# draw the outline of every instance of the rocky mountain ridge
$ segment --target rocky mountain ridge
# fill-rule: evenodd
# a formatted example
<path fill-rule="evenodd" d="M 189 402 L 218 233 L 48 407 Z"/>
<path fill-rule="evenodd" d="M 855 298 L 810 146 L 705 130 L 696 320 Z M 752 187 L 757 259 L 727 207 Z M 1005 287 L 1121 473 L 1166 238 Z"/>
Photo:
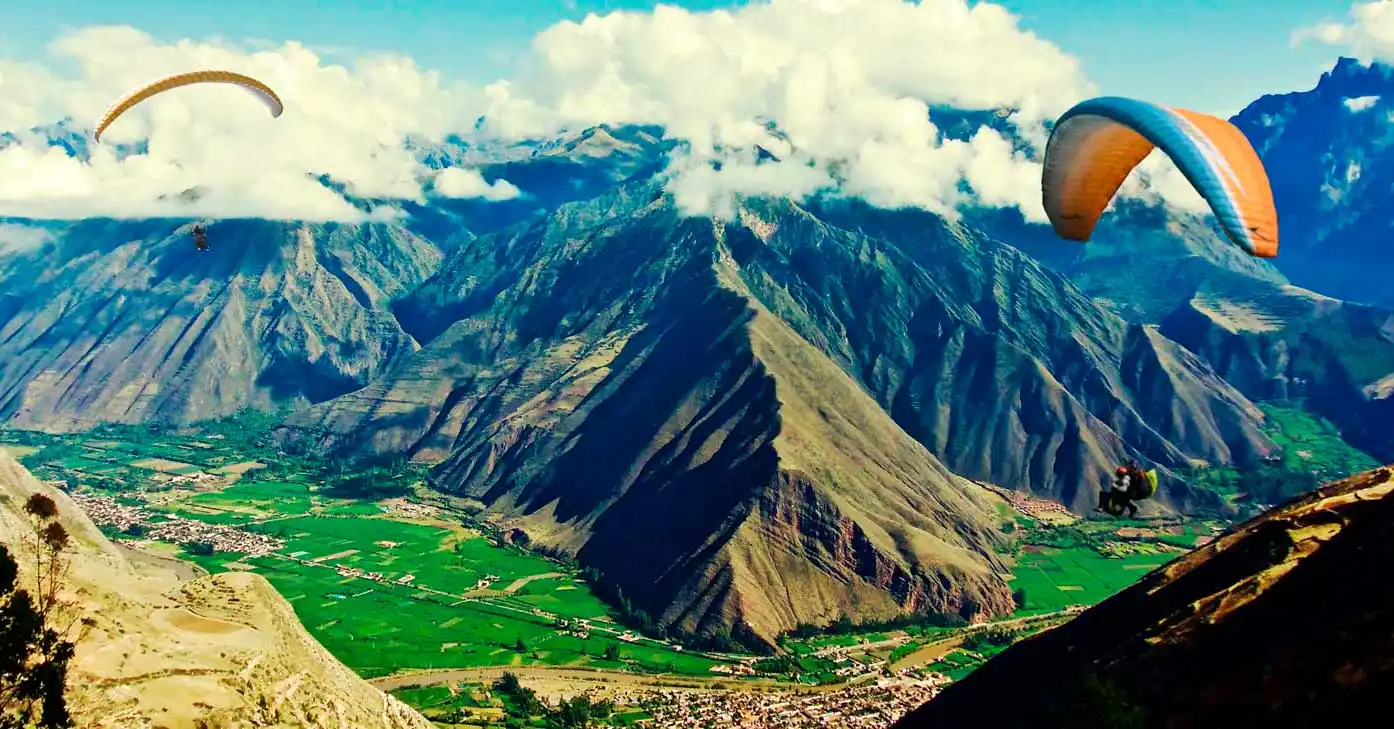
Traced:
<path fill-rule="evenodd" d="M 371 386 L 291 416 L 286 436 L 311 440 L 340 459 L 406 453 L 435 467 L 433 485 L 478 499 L 541 545 L 598 568 L 665 625 L 699 632 L 737 627 L 765 641 L 800 622 L 826 622 L 841 613 L 865 619 L 909 611 L 1010 610 L 1009 595 L 993 550 L 1001 538 L 978 490 L 952 474 L 1019 485 L 1085 508 L 1123 454 L 1140 451 L 1165 466 L 1261 458 L 1273 445 L 1260 431 L 1261 414 L 1196 358 L 1150 328 L 1128 324 L 1016 250 L 928 216 L 911 228 L 898 217 L 851 229 L 844 211 L 812 211 L 784 201 L 746 200 L 735 223 L 681 217 L 657 185 L 637 183 L 591 201 L 570 204 L 524 228 L 486 235 L 452 252 L 432 278 L 395 307 L 424 347 Z M 1158 501 L 1175 506 L 1198 504 L 1208 496 L 1173 483 Z"/>
<path fill-rule="evenodd" d="M 69 667 L 68 703 L 78 725 L 95 729 L 248 729 L 281 725 L 315 729 L 432 729 L 432 724 L 410 707 L 372 687 L 335 659 L 303 629 L 290 606 L 261 576 L 248 573 L 228 573 L 185 580 L 162 559 L 113 546 L 65 494 L 38 482 L 5 452 L 0 451 L 0 540 L 17 555 L 23 580 L 33 560 L 22 558 L 30 547 L 24 536 L 32 527 L 20 510 L 30 494 L 41 493 L 53 499 L 74 546 L 66 555 L 70 566 L 59 593 L 69 605 L 63 616 L 90 620 L 91 625 L 76 642 L 76 654 Z"/>
<path fill-rule="evenodd" d="M 1385 583 L 1394 562 L 1394 473 L 1386 467 L 1325 486 L 1235 528 L 1213 542 L 1161 568 L 1064 625 L 1018 643 L 895 724 L 895 729 L 952 726 L 982 719 L 985 705 L 993 726 L 1005 728 L 1095 726 L 1182 729 L 1206 727 L 1310 727 L 1361 726 L 1381 715 L 1394 680 L 1394 596 Z"/>
<path fill-rule="evenodd" d="M 310 226 L 257 221 L 228 221 L 210 225 L 211 251 L 197 251 L 188 236 L 189 226 L 163 222 L 122 222 L 93 220 L 49 229 L 51 239 L 36 250 L 0 252 L 0 417 L 17 426 L 73 431 L 101 422 L 186 421 L 227 415 L 249 406 L 264 409 L 325 400 L 360 387 L 418 346 L 393 317 L 389 305 L 433 272 L 442 255 L 431 243 L 393 226 Z"/>

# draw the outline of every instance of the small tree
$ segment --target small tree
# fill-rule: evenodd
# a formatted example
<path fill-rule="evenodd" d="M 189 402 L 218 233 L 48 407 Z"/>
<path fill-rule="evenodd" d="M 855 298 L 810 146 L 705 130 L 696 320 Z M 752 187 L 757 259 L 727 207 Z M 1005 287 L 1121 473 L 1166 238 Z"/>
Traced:
<path fill-rule="evenodd" d="M 68 640 L 76 621 L 60 629 L 54 627 L 61 604 L 58 595 L 59 587 L 68 569 L 67 550 L 70 545 L 69 535 L 58 519 L 57 505 L 50 497 L 36 492 L 28 498 L 23 508 L 31 523 L 30 541 L 34 554 L 34 590 L 32 594 L 22 587 L 17 563 L 5 546 L 0 545 L 0 729 L 39 727 L 43 729 L 61 729 L 72 725 L 64 694 L 68 664 L 74 653 L 73 641 Z"/>
<path fill-rule="evenodd" d="M 612 643 L 607 646 L 604 652 L 604 659 L 612 661 L 620 661 L 620 651 L 618 645 Z"/>
<path fill-rule="evenodd" d="M 518 677 L 515 673 L 505 671 L 493 685 L 493 688 L 500 693 L 511 695 L 518 693 L 522 687 Z"/>
<path fill-rule="evenodd" d="M 521 637 L 518 637 L 515 643 L 514 649 L 519 653 L 525 653 L 527 649 L 525 644 Z"/>
<path fill-rule="evenodd" d="M 1025 608 L 1027 603 L 1027 595 L 1026 588 L 1023 587 L 1018 589 L 1013 592 L 1013 598 L 1017 609 L 1020 610 Z"/>
<path fill-rule="evenodd" d="M 32 546 L 34 555 L 36 588 L 34 598 L 38 611 L 46 617 L 56 602 L 59 582 L 66 572 L 67 561 L 62 554 L 70 541 L 65 529 L 57 520 L 57 505 L 51 498 L 41 493 L 33 493 L 26 502 L 24 509 L 30 520 L 32 532 Z"/>

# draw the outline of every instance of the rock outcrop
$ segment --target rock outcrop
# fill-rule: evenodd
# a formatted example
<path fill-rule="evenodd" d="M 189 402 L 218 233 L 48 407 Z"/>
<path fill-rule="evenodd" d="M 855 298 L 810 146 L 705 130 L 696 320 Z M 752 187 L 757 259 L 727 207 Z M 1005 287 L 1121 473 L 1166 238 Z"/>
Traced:
<path fill-rule="evenodd" d="M 1208 545 L 1153 572 L 1138 583 L 1060 627 L 1017 644 L 897 723 L 896 729 L 943 727 L 985 722 L 1004 729 L 1094 726 L 1181 729 L 1209 727 L 1341 727 L 1379 724 L 1394 684 L 1394 594 L 1387 581 L 1394 568 L 1394 471 L 1384 468 L 1328 485 L 1239 526 Z"/>
<path fill-rule="evenodd" d="M 39 483 L 6 453 L 0 451 L 0 541 L 19 557 L 22 576 L 31 561 L 22 557 L 30 548 L 23 536 L 30 527 L 20 509 L 31 493 L 44 493 L 57 502 L 61 520 L 73 538 L 68 574 L 59 593 L 70 606 L 61 609 L 66 618 L 85 618 L 92 624 L 81 634 L 69 672 L 69 703 L 79 727 L 94 729 L 249 729 L 264 727 L 299 727 L 305 729 L 433 729 L 418 712 L 366 683 L 329 654 L 300 625 L 290 605 L 258 574 L 227 573 L 183 581 L 164 559 L 115 548 L 65 494 Z"/>

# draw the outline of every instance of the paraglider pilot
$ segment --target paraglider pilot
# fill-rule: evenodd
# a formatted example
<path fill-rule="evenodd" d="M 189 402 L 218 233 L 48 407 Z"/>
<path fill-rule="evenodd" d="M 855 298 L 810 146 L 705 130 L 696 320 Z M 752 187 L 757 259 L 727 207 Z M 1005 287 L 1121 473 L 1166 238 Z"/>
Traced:
<path fill-rule="evenodd" d="M 207 238 L 206 230 L 203 224 L 199 223 L 194 226 L 193 233 L 194 241 L 198 250 L 204 251 L 209 249 Z"/>
<path fill-rule="evenodd" d="M 1134 500 L 1144 491 L 1142 480 L 1146 478 L 1134 460 L 1129 460 L 1126 465 L 1118 467 L 1115 471 L 1111 490 L 1104 491 L 1101 495 L 1100 503 L 1096 510 L 1105 512 L 1117 517 L 1126 509 L 1130 518 L 1135 518 L 1139 509 Z"/>

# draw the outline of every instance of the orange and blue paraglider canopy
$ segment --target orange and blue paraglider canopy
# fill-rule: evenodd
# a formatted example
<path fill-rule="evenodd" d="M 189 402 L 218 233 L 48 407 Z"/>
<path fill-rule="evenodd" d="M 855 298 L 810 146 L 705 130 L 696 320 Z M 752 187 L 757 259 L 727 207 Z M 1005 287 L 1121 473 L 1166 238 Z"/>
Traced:
<path fill-rule="evenodd" d="M 1130 172 L 1155 149 L 1160 148 L 1207 201 L 1228 238 L 1253 256 L 1276 257 L 1278 245 L 1278 223 L 1269 179 L 1252 145 L 1235 126 L 1218 117 L 1121 97 L 1101 97 L 1081 102 L 1057 119 L 1046 150 L 1042 183 L 1043 204 L 1054 229 L 1065 240 L 1088 241 L 1100 216 Z"/>
<path fill-rule="evenodd" d="M 257 79 L 235 72 L 209 69 L 180 73 L 153 80 L 132 91 L 116 101 L 94 126 L 94 140 L 99 142 L 106 129 L 128 110 L 145 100 L 170 90 L 196 84 L 230 84 L 241 88 L 254 96 L 266 106 L 273 117 L 279 117 L 284 111 L 283 103 L 275 91 Z"/>

